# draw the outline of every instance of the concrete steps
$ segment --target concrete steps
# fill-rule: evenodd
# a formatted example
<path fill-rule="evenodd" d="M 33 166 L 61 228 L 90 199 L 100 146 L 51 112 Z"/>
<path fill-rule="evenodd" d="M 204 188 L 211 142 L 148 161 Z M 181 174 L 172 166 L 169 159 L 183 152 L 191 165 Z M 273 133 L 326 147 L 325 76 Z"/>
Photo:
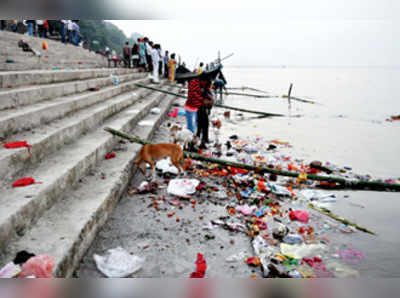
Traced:
<path fill-rule="evenodd" d="M 36 103 L 57 97 L 65 96 L 73 94 L 87 91 L 91 88 L 101 88 L 112 85 L 114 80 L 110 77 L 82 80 L 76 81 L 35 86 L 31 86 L 23 88 L 22 87 L 9 90 L 0 91 L 0 110 L 15 108 Z M 120 84 L 121 83 L 142 77 L 139 73 L 129 73 L 131 74 L 119 75 Z"/>
<path fill-rule="evenodd" d="M 32 146 L 30 155 L 26 149 L 8 150 L 4 148 L 0 148 L 0 181 L 9 184 L 19 176 L 23 175 L 26 168 L 36 164 L 44 159 L 50 154 L 60 149 L 64 145 L 72 142 L 82 135 L 102 124 L 108 118 L 134 103 L 138 100 L 147 96 L 151 93 L 145 90 L 137 90 L 139 91 L 121 95 L 96 105 L 81 110 L 69 116 L 39 127 L 35 130 L 25 131 L 19 134 L 11 136 L 15 140 L 29 140 L 29 144 Z"/>
<path fill-rule="evenodd" d="M 132 70 L 121 68 L 108 69 L 107 67 L 102 69 L 90 69 L 68 70 L 44 70 L 24 71 L 0 72 L 0 89 L 9 89 L 9 86 L 13 88 L 22 86 L 26 86 L 67 82 L 77 80 L 82 80 L 107 77 L 113 74 L 118 75 L 122 75 L 132 73 Z"/>
<path fill-rule="evenodd" d="M 6 149 L 0 145 L 0 252 L 0 268 L 13 259 L 16 252 L 26 250 L 39 254 L 48 254 L 54 256 L 57 262 L 55 272 L 58 277 L 70 277 L 79 265 L 80 260 L 126 189 L 134 170 L 132 164 L 140 148 L 138 144 L 120 144 L 120 139 L 104 132 L 103 127 L 109 126 L 143 138 L 150 138 L 174 101 L 173 97 L 136 87 L 135 82 L 149 84 L 148 74 L 125 69 L 90 68 L 78 70 L 35 70 L 0 72 L 0 141 L 12 142 L 25 140 L 32 146 L 30 155 L 26 148 L 16 149 Z M 22 177 L 31 177 L 42 183 L 20 188 L 13 188 L 11 184 Z M 55 49 L 66 47 L 71 52 L 69 57 L 88 54 L 81 49 L 63 45 L 54 45 Z M 105 154 L 116 150 L 117 158 L 105 161 Z M 113 86 L 112 74 L 118 75 L 120 82 L 118 86 Z M 160 115 L 150 113 L 155 106 L 161 109 Z M 22 36 L 13 34 L 12 38 L 19 40 Z M 99 91 L 87 91 L 91 88 L 99 88 Z"/>
<path fill-rule="evenodd" d="M 0 71 L 24 70 L 43 69 L 50 69 L 55 66 L 62 67 L 68 66 L 73 69 L 86 68 L 98 68 L 107 66 L 107 62 L 104 57 L 79 47 L 47 39 L 38 38 L 5 31 L 0 31 Z M 34 49 L 40 52 L 42 57 L 39 59 L 28 52 L 23 52 L 21 48 L 18 48 L 18 41 L 22 39 L 25 40 Z M 43 40 L 47 42 L 49 49 L 46 51 L 42 50 L 42 46 Z M 7 58 L 15 60 L 15 63 L 6 63 Z"/>
<path fill-rule="evenodd" d="M 134 144 L 130 144 L 127 151 L 118 152 L 117 158 L 109 161 L 104 160 L 104 149 L 99 156 L 99 165 L 92 171 L 92 175 L 88 175 L 78 183 L 77 188 L 69 192 L 42 215 L 33 228 L 32 228 L 20 238 L 14 239 L 8 247 L 3 259 L 9 258 L 20 250 L 29 248 L 32 252 L 52 255 L 56 260 L 56 267 L 55 272 L 58 277 L 70 277 L 79 264 L 81 259 L 93 240 L 98 230 L 106 221 L 108 216 L 116 205 L 119 199 L 126 189 L 132 174 L 132 164 L 141 146 Z M 150 138 L 164 116 L 168 111 L 174 98 L 157 95 L 153 97 L 151 101 L 142 101 L 140 106 L 130 108 L 123 112 L 121 116 L 105 124 L 114 128 L 128 131 L 144 139 Z M 115 138 L 100 130 L 91 136 L 79 141 L 87 143 L 88 138 L 100 139 L 104 142 L 116 142 Z M 147 122 L 154 125 L 136 126 L 130 121 L 131 113 L 136 114 L 139 119 L 141 114 Z M 143 112 L 158 104 L 161 109 L 161 114 L 153 115 Z M 77 146 L 66 149 L 65 154 L 75 153 Z M 135 113 L 139 107 L 141 111 L 139 115 Z M 38 185 L 33 187 L 42 187 Z"/>
<path fill-rule="evenodd" d="M 135 81 L 131 81 L 115 86 L 108 87 L 94 92 L 88 91 L 68 96 L 61 97 L 27 106 L 0 111 L 0 138 L 6 138 L 21 131 L 34 128 L 42 124 L 50 123 L 50 121 L 64 117 L 83 108 L 102 102 L 114 96 L 136 89 L 135 83 L 141 81 L 140 79 Z M 73 92 L 74 88 L 70 91 Z"/>
<path fill-rule="evenodd" d="M 8 194 L 0 198 L 0 204 L 2 207 L 0 211 L 0 243 L 5 244 L 15 232 L 20 235 L 39 219 L 45 211 L 61 198 L 64 193 L 69 190 L 83 177 L 100 162 L 104 160 L 105 155 L 113 149 L 118 140 L 101 129 L 97 129 L 79 138 L 76 142 L 66 145 L 58 151 L 46 157 L 46 159 L 32 169 L 26 169 L 24 173 L 26 177 L 34 177 L 36 180 L 44 183 L 22 188 L 12 188 L 11 185 L 2 185 L 2 191 Z M 110 126 L 123 131 L 131 131 L 143 117 L 150 113 L 150 110 L 157 105 L 163 97 L 158 94 L 154 94 L 150 97 L 135 104 L 132 108 L 136 113 L 133 114 L 128 112 L 121 113 L 107 120 L 103 125 Z"/>

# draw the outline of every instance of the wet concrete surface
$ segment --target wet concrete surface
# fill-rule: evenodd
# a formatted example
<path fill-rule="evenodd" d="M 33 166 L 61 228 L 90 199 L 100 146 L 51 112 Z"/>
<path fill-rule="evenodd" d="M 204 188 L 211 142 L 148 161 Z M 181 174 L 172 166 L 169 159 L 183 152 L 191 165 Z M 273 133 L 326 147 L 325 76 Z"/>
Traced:
<path fill-rule="evenodd" d="M 80 268 L 77 272 L 78 277 L 104 277 L 97 269 L 93 259 L 93 254 L 104 255 L 107 250 L 120 246 L 132 254 L 145 258 L 143 269 L 133 276 L 138 277 L 166 277 L 183 278 L 188 277 L 196 268 L 195 262 L 198 253 L 202 253 L 207 261 L 207 277 L 250 277 L 256 271 L 246 265 L 243 258 L 235 262 L 227 262 L 226 258 L 244 251 L 248 257 L 252 257 L 252 250 L 249 238 L 244 234 L 229 231 L 216 227 L 210 230 L 207 226 L 211 221 L 227 215 L 226 208 L 227 200 L 222 200 L 214 197 L 210 194 L 204 193 L 193 195 L 191 199 L 179 199 L 167 194 L 167 185 L 164 178 L 158 175 L 157 182 L 161 185 L 156 194 L 130 195 L 124 196 L 108 221 L 97 237 L 81 264 Z M 166 122 L 153 137 L 153 142 L 163 142 L 168 141 Z M 132 187 L 138 187 L 145 178 L 141 173 L 137 173 L 132 182 Z M 215 179 L 201 179 L 209 185 L 217 186 L 222 180 Z M 169 201 L 179 201 L 179 206 L 173 206 Z M 159 211 L 153 206 L 156 201 Z"/>

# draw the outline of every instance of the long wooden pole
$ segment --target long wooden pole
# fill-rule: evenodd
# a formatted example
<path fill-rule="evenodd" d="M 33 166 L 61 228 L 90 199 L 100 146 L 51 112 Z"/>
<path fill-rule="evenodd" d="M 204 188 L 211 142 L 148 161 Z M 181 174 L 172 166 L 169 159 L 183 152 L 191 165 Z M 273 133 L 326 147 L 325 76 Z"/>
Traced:
<path fill-rule="evenodd" d="M 243 112 L 249 113 L 256 114 L 266 117 L 283 117 L 286 115 L 273 113 L 268 113 L 257 111 L 244 109 L 235 107 L 217 104 L 213 106 L 220 108 L 228 109 Z M 136 83 L 136 86 L 147 89 L 160 92 L 167 94 L 172 95 L 183 98 L 187 97 L 180 94 L 165 90 L 140 84 L 141 83 Z"/>
<path fill-rule="evenodd" d="M 247 93 L 231 92 L 227 92 L 224 94 L 229 95 L 244 96 L 248 97 L 261 98 L 276 98 L 276 96 L 265 95 L 253 94 Z"/>
<path fill-rule="evenodd" d="M 321 208 L 317 207 L 312 204 L 308 204 L 308 208 L 309 207 L 314 210 L 331 218 L 346 225 L 351 226 L 355 228 L 360 231 L 374 235 L 376 235 L 377 234 L 365 228 L 358 225 L 332 213 L 331 211 L 325 208 Z"/>
<path fill-rule="evenodd" d="M 293 86 L 293 83 L 291 83 L 289 89 L 288 94 L 288 98 L 289 110 L 291 107 L 291 94 Z"/>
<path fill-rule="evenodd" d="M 317 181 L 321 181 L 339 183 L 344 188 L 353 189 L 357 189 L 387 191 L 395 191 L 400 192 L 400 184 L 392 184 L 375 181 L 365 181 L 361 180 L 353 181 L 347 180 L 343 178 L 314 175 L 307 175 L 307 180 Z M 261 173 L 269 173 L 289 177 L 297 178 L 300 173 L 296 172 L 285 171 L 255 166 L 254 165 L 237 163 L 224 160 L 207 157 L 199 154 L 185 151 L 185 155 L 196 160 L 238 168 L 255 171 Z M 145 144 L 149 144 L 149 142 L 133 137 L 120 131 L 115 130 L 111 128 L 105 128 L 106 131 L 112 134 L 136 143 Z"/>

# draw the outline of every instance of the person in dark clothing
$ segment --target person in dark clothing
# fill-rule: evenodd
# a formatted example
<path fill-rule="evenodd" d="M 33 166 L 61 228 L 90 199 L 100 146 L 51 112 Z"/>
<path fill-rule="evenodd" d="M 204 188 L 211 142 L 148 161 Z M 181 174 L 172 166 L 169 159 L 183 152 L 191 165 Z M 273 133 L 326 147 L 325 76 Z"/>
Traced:
<path fill-rule="evenodd" d="M 226 86 L 227 82 L 222 72 L 219 72 L 215 81 L 214 82 L 215 89 L 218 95 L 219 93 L 220 97 L 218 101 L 220 103 L 224 102 L 223 101 L 223 93 L 224 89 L 226 92 Z"/>
<path fill-rule="evenodd" d="M 0 20 L 0 30 L 5 30 L 7 26 L 7 20 Z"/>
<path fill-rule="evenodd" d="M 148 72 L 152 72 L 153 70 L 153 65 L 151 53 L 152 52 L 153 42 L 149 41 L 149 40 L 146 36 L 144 39 L 145 49 L 145 51 L 147 63 L 147 70 Z"/>
<path fill-rule="evenodd" d="M 138 44 L 136 43 L 134 43 L 132 47 L 132 52 L 131 50 L 132 58 L 132 66 L 133 68 L 137 68 L 139 65 L 139 53 Z"/>
<path fill-rule="evenodd" d="M 123 55 L 125 67 L 126 67 L 130 68 L 131 56 L 131 50 L 129 46 L 129 42 L 127 42 L 126 41 L 125 46 L 123 49 Z"/>
<path fill-rule="evenodd" d="M 214 103 L 214 99 L 210 90 L 211 86 L 211 81 L 201 81 L 201 85 L 204 99 L 205 99 L 202 105 L 197 112 L 197 137 L 201 139 L 201 144 L 199 148 L 202 149 L 207 149 L 206 144 L 209 143 L 209 117 L 213 103 Z"/>

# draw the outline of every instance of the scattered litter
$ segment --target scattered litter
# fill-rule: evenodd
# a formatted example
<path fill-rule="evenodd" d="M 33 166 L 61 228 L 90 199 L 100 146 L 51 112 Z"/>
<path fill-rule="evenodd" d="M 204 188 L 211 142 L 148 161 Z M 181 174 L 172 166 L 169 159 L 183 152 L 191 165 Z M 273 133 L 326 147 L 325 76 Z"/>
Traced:
<path fill-rule="evenodd" d="M 206 273 L 207 267 L 207 265 L 203 255 L 199 253 L 197 257 L 196 266 L 197 267 L 195 272 L 193 272 L 190 276 L 190 278 L 204 278 Z"/>
<path fill-rule="evenodd" d="M 325 251 L 326 247 L 326 246 L 322 244 L 312 244 L 308 245 L 304 244 L 296 245 L 290 245 L 285 243 L 281 243 L 280 249 L 282 254 L 285 255 L 289 256 L 296 259 L 302 259 L 306 257 L 313 257 L 319 255 Z"/>
<path fill-rule="evenodd" d="M 53 278 L 53 270 L 55 265 L 55 261 L 53 257 L 51 256 L 44 255 L 41 255 L 30 258 L 24 265 L 23 263 L 22 268 L 20 276 L 22 278 L 31 278 L 29 277 L 38 278 Z"/>
<path fill-rule="evenodd" d="M 227 258 L 226 257 L 226 262 L 229 263 L 233 263 L 241 261 L 246 258 L 246 252 L 240 252 L 240 253 L 232 255 Z"/>
<path fill-rule="evenodd" d="M 105 159 L 109 160 L 107 159 L 112 159 L 116 157 L 116 153 L 112 152 L 110 153 L 108 153 L 105 158 Z"/>
<path fill-rule="evenodd" d="M 135 188 L 128 192 L 129 195 L 142 194 L 152 193 L 153 194 L 157 193 L 158 189 L 159 188 L 158 183 L 154 182 L 150 183 L 146 181 L 145 181 L 141 183 L 141 185 L 137 188 Z"/>
<path fill-rule="evenodd" d="M 20 266 L 15 264 L 12 262 L 10 262 L 2 268 L 0 270 L 0 279 L 5 278 L 14 278 L 18 276 L 21 272 L 21 268 Z"/>
<path fill-rule="evenodd" d="M 26 177 L 28 178 L 22 178 L 13 183 L 12 186 L 15 188 L 19 187 L 23 187 L 35 184 L 42 184 L 42 182 L 36 182 L 34 178 L 30 177 Z"/>
<path fill-rule="evenodd" d="M 19 141 L 21 142 L 6 143 L 5 142 L 4 147 L 8 149 L 27 148 L 29 153 L 31 154 L 31 145 L 28 144 L 27 141 Z"/>
<path fill-rule="evenodd" d="M 158 108 L 153 108 L 152 110 L 151 108 L 151 113 L 154 114 L 160 114 L 161 112 L 162 111 Z"/>
<path fill-rule="evenodd" d="M 141 126 L 153 126 L 155 125 L 154 121 L 144 120 L 145 121 L 140 121 L 138 125 Z"/>
<path fill-rule="evenodd" d="M 167 191 L 168 193 L 176 196 L 185 198 L 189 197 L 196 192 L 196 189 L 200 182 L 199 180 L 193 179 L 174 179 L 169 182 L 169 183 Z"/>
<path fill-rule="evenodd" d="M 291 211 L 289 214 L 290 219 L 293 221 L 299 221 L 307 224 L 309 220 L 309 215 L 308 211 L 304 210 L 297 210 L 295 211 Z"/>
<path fill-rule="evenodd" d="M 169 173 L 170 174 L 178 175 L 179 172 L 177 168 L 173 165 L 172 164 L 170 157 L 161 160 L 156 163 L 156 169 L 162 171 L 163 174 Z"/>
<path fill-rule="evenodd" d="M 106 277 L 113 278 L 122 278 L 130 276 L 140 270 L 144 264 L 144 259 L 134 255 L 132 255 L 124 249 L 120 247 L 116 247 L 118 248 L 108 250 L 105 256 L 100 256 L 95 254 L 93 257 L 95 261 L 97 267 Z"/>
<path fill-rule="evenodd" d="M 120 81 L 118 76 L 114 75 L 111 75 L 111 76 L 113 80 L 113 84 L 114 86 L 118 86 L 119 85 L 119 81 Z"/>

